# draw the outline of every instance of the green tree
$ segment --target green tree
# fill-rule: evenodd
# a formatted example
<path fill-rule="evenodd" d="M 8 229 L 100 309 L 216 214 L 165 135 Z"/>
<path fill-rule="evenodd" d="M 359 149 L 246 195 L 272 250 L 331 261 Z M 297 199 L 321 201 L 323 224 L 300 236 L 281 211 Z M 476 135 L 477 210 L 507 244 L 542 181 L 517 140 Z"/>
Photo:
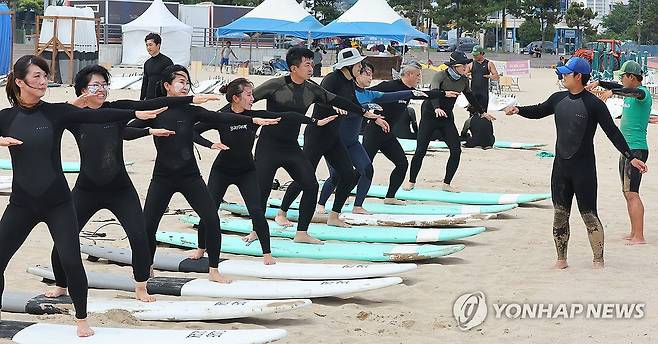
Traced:
<path fill-rule="evenodd" d="M 596 28 L 591 25 L 591 21 L 596 17 L 596 13 L 589 8 L 585 8 L 583 4 L 577 2 L 573 2 L 569 7 L 566 13 L 564 18 L 567 25 L 572 28 L 576 27 L 578 34 L 581 34 L 580 40 L 580 44 L 582 48 L 585 40 L 585 36 L 592 35 L 596 33 Z"/>
<path fill-rule="evenodd" d="M 338 18 L 342 13 L 340 7 L 342 4 L 340 0 L 313 0 L 311 10 L 311 12 L 315 17 L 319 19 L 322 24 L 326 25 L 332 21 Z"/>
<path fill-rule="evenodd" d="M 436 24 L 443 27 L 450 26 L 457 28 L 458 36 L 463 32 L 469 31 L 474 32 L 480 29 L 487 23 L 489 14 L 497 11 L 496 5 L 496 1 L 478 0 L 458 0 L 454 1 L 448 0 L 435 0 L 436 5 L 431 12 L 431 16 Z"/>
<path fill-rule="evenodd" d="M 419 27 L 424 23 L 420 22 L 431 15 L 433 9 L 431 0 L 418 0 L 414 1 L 404 0 L 388 0 L 389 5 L 397 12 L 403 16 L 410 19 L 412 25 Z"/>
<path fill-rule="evenodd" d="M 518 17 L 522 17 L 528 20 L 538 20 L 540 25 L 541 37 L 540 41 L 546 41 L 549 37 L 552 41 L 553 35 L 548 34 L 547 30 L 555 25 L 562 19 L 562 15 L 560 12 L 560 0 L 519 0 L 516 7 L 510 12 Z"/>
<path fill-rule="evenodd" d="M 542 33 L 540 21 L 537 19 L 526 19 L 525 22 L 520 25 L 518 29 L 518 35 L 521 42 L 521 46 L 524 46 L 534 41 L 542 41 Z M 553 25 L 549 25 L 544 31 L 545 37 L 553 37 L 555 33 L 555 28 Z"/>
<path fill-rule="evenodd" d="M 43 15 L 44 8 L 43 7 L 43 0 L 18 0 L 14 2 L 16 8 L 16 12 L 33 12 L 37 15 Z"/>
<path fill-rule="evenodd" d="M 614 5 L 611 12 L 603 19 L 602 25 L 605 30 L 605 35 L 610 38 L 638 41 L 638 38 L 641 44 L 658 44 L 658 32 L 655 28 L 655 25 L 658 21 L 658 0 L 630 0 L 628 5 L 618 4 Z M 638 29 L 639 30 L 639 39 L 638 37 Z"/>

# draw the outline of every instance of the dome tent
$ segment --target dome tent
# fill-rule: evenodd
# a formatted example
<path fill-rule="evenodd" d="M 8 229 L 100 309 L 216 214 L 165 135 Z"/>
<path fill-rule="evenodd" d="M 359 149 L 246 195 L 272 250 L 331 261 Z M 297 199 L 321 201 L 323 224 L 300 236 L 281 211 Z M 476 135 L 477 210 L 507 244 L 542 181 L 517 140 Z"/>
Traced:
<path fill-rule="evenodd" d="M 192 35 L 193 28 L 183 23 L 172 14 L 161 0 L 154 0 L 151 6 L 140 16 L 134 20 L 126 24 L 122 25 L 123 38 L 122 57 L 122 64 L 143 64 L 149 57 L 144 44 L 144 38 L 151 32 L 160 34 L 162 38 L 161 52 L 165 55 L 172 59 L 175 64 L 188 65 L 190 62 L 190 55 Z"/>

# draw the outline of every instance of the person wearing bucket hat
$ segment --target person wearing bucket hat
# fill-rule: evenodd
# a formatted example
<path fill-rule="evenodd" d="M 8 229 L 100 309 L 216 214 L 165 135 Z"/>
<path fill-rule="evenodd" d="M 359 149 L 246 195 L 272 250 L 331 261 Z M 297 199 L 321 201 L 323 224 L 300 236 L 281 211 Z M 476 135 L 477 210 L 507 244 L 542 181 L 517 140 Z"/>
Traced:
<path fill-rule="evenodd" d="M 473 61 L 467 65 L 466 73 L 470 74 L 471 82 L 471 89 L 483 110 L 488 109 L 490 80 L 499 81 L 499 76 L 494 63 L 485 58 L 485 49 L 481 46 L 477 45 L 472 49 Z M 493 144 L 495 140 L 492 122 L 470 111 L 470 117 L 465 122 L 460 137 L 466 141 L 464 146 L 470 148 L 475 147 L 490 148 Z"/>
<path fill-rule="evenodd" d="M 564 85 L 568 90 L 554 93 L 544 102 L 538 105 L 518 107 L 513 106 L 506 109 L 508 115 L 518 114 L 525 118 L 538 119 L 554 115 L 557 135 L 556 150 L 551 179 L 551 191 L 554 208 L 553 233 L 557 256 L 554 268 L 563 269 L 567 267 L 567 251 L 570 234 L 569 219 L 574 194 L 577 201 L 580 214 L 585 224 L 593 254 L 593 268 L 604 268 L 604 238 L 603 227 L 598 216 L 597 205 L 597 175 L 593 141 L 597 126 L 601 126 L 607 137 L 624 157 L 630 160 L 630 164 L 642 173 L 647 172 L 647 165 L 642 161 L 634 157 L 621 131 L 616 127 L 604 102 L 585 89 L 591 73 L 591 68 L 588 61 L 582 58 L 575 57 L 570 59 L 565 65 L 557 69 L 563 76 Z"/>
<path fill-rule="evenodd" d="M 345 116 L 341 116 L 333 122 L 323 127 L 307 126 L 304 132 L 304 139 L 303 152 L 315 171 L 322 157 L 335 169 L 337 186 L 332 210 L 329 214 L 327 224 L 332 226 L 349 227 L 339 216 L 352 188 L 353 172 L 352 162 L 345 146 L 339 138 L 339 126 Z M 356 48 L 345 48 L 338 53 L 338 62 L 334 65 L 335 70 L 324 77 L 320 85 L 326 90 L 349 100 L 355 104 L 359 104 L 355 94 L 354 80 L 356 75 L 360 74 L 363 67 L 361 62 L 365 59 Z M 287 219 L 287 212 L 292 204 L 302 191 L 299 183 L 293 182 L 287 189 L 283 198 L 277 218 L 277 222 L 281 225 L 289 223 Z M 318 120 L 334 115 L 336 111 L 330 106 L 318 103 L 314 108 L 312 117 Z M 375 116 L 370 112 L 358 112 L 357 115 L 375 119 L 376 123 L 385 131 L 390 130 L 388 123 L 380 116 Z M 317 198 L 316 192 L 314 204 L 314 211 Z"/>
<path fill-rule="evenodd" d="M 587 86 L 591 90 L 598 86 L 607 89 L 599 94 L 599 98 L 604 101 L 614 95 L 624 97 L 624 103 L 621 118 L 620 129 L 628 143 L 633 157 L 646 162 L 648 158 L 647 129 L 652 108 L 652 99 L 650 91 L 642 84 L 644 72 L 640 64 L 635 61 L 629 60 L 624 63 L 620 69 L 614 73 L 621 80 L 621 84 L 613 82 L 596 81 Z M 622 184 L 622 191 L 626 201 L 631 225 L 630 234 L 625 237 L 629 245 L 641 244 L 645 243 L 643 232 L 644 208 L 642 201 L 639 195 L 639 191 L 642 174 L 630 164 L 630 159 L 620 155 L 619 162 L 619 173 Z"/>
<path fill-rule="evenodd" d="M 298 242 L 320 244 L 320 241 L 308 235 L 307 230 L 314 214 L 319 186 L 312 166 L 300 148 L 297 140 L 299 135 L 301 123 L 289 121 L 278 125 L 276 129 L 272 130 L 272 126 L 262 128 L 255 150 L 255 161 L 261 195 L 261 206 L 265 211 L 275 174 L 279 168 L 284 168 L 296 182 L 301 186 L 302 192 L 300 207 L 300 215 L 294 240 Z M 349 100 L 330 92 L 310 80 L 313 70 L 312 60 L 314 55 L 312 51 L 303 47 L 293 47 L 286 53 L 286 61 L 290 69 L 290 75 L 271 79 L 267 81 L 253 90 L 254 102 L 261 100 L 267 100 L 266 110 L 273 112 L 295 112 L 305 114 L 312 104 L 324 104 L 352 112 L 362 114 L 369 111 Z"/>
<path fill-rule="evenodd" d="M 446 64 L 449 68 L 434 74 L 431 84 L 431 89 L 441 91 L 442 96 L 424 101 L 421 107 L 421 120 L 419 127 L 416 150 L 412 159 L 409 176 L 409 184 L 405 186 L 405 190 L 413 189 L 430 141 L 434 132 L 438 131 L 443 139 L 449 147 L 450 155 L 447 162 L 442 187 L 444 191 L 454 191 L 450 184 L 459 166 L 461 147 L 460 137 L 455 124 L 453 110 L 457 96 L 463 92 L 469 103 L 477 114 L 489 120 L 494 120 L 493 116 L 489 115 L 481 106 L 470 88 L 469 81 L 466 75 L 467 65 L 473 61 L 462 52 L 454 52 L 450 55 L 450 59 Z"/>

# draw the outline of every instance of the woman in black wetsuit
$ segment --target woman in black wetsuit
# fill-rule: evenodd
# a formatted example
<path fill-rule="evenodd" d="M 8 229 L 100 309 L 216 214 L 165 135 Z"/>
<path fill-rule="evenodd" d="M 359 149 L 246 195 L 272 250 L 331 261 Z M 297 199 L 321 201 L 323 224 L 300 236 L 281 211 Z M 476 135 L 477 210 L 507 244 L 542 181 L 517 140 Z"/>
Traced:
<path fill-rule="evenodd" d="M 59 254 L 63 269 L 69 283 L 71 297 L 76 311 L 77 335 L 81 337 L 91 336 L 95 333 L 86 322 L 87 280 L 80 256 L 78 230 L 78 225 L 70 191 L 61 167 L 61 137 L 65 129 L 78 123 L 109 123 L 126 120 L 135 117 L 146 119 L 154 118 L 162 109 L 155 111 L 139 111 L 108 109 L 91 110 L 79 109 L 69 104 L 54 104 L 41 101 L 47 89 L 49 69 L 46 61 L 34 55 L 26 55 L 17 60 L 7 81 L 6 92 L 12 107 L 0 111 L 0 146 L 9 147 L 13 168 L 12 193 L 7 207 L 0 221 L 0 267 L 3 276 L 0 280 L 0 293 L 4 288 L 4 272 L 11 258 L 39 222 L 46 222 Z"/>
<path fill-rule="evenodd" d="M 231 281 L 219 273 L 218 267 L 221 236 L 217 211 L 213 198 L 201 176 L 193 153 L 194 125 L 198 122 L 269 125 L 278 123 L 278 119 L 265 119 L 229 113 L 217 113 L 204 108 L 186 104 L 171 107 L 153 121 L 143 121 L 137 120 L 130 122 L 129 126 L 139 128 L 155 127 L 174 131 L 175 135 L 167 137 L 154 137 L 157 155 L 152 178 L 148 191 L 144 207 L 144 216 L 152 262 L 156 248 L 156 234 L 159 223 L 174 193 L 180 192 L 211 230 L 204 231 L 209 261 L 209 280 L 226 284 Z M 186 96 L 190 91 L 189 74 L 184 66 L 174 65 L 165 69 L 164 74 L 163 86 L 168 97 Z"/>
<path fill-rule="evenodd" d="M 263 252 L 264 261 L 266 265 L 275 264 L 270 248 L 269 227 L 260 204 L 261 191 L 259 186 L 256 168 L 252 152 L 257 130 L 259 126 L 255 124 L 235 125 L 208 123 L 199 122 L 195 126 L 195 131 L 200 134 L 208 130 L 216 129 L 220 136 L 221 143 L 214 143 L 200 136 L 197 137 L 196 142 L 206 147 L 221 150 L 213 164 L 208 181 L 208 187 L 218 207 L 230 185 L 236 185 L 241 193 L 252 220 L 253 231 L 242 240 L 246 242 L 252 242 L 258 238 Z M 334 115 L 319 120 L 294 112 L 272 112 L 261 110 L 251 110 L 253 103 L 253 84 L 245 78 L 237 78 L 220 89 L 230 103 L 222 111 L 246 115 L 251 117 L 280 118 L 285 122 L 290 121 L 309 125 L 322 126 L 334 120 L 338 116 Z M 191 257 L 197 259 L 201 257 L 205 251 L 204 238 L 206 229 L 205 223 L 201 222 L 198 229 L 199 247 Z"/>

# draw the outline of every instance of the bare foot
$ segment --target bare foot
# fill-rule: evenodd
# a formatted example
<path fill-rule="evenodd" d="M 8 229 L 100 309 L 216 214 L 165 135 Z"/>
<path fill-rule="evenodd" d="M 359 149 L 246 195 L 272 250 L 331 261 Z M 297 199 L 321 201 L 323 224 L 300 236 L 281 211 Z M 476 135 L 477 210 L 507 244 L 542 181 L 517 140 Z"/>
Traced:
<path fill-rule="evenodd" d="M 333 211 L 329 214 L 329 216 L 327 221 L 327 225 L 337 227 L 349 228 L 352 226 L 340 219 L 339 215 L 340 214 Z"/>
<path fill-rule="evenodd" d="M 593 262 L 592 267 L 592 269 L 603 269 L 604 267 L 604 262 Z"/>
<path fill-rule="evenodd" d="M 152 302 L 156 301 L 156 297 L 149 294 L 147 290 L 147 282 L 136 282 L 135 291 L 135 298 L 143 302 Z"/>
<path fill-rule="evenodd" d="M 189 259 L 196 260 L 201 259 L 206 251 L 207 250 L 200 248 L 196 248 L 198 249 L 193 250 L 188 256 Z"/>
<path fill-rule="evenodd" d="M 352 213 L 355 214 L 372 215 L 372 213 L 368 212 L 366 209 L 361 206 L 353 206 Z"/>
<path fill-rule="evenodd" d="M 95 332 L 90 328 L 86 318 L 84 319 L 76 319 L 77 329 L 77 336 L 80 337 L 88 337 L 93 336 Z"/>
<path fill-rule="evenodd" d="M 287 219 L 287 214 L 281 210 L 280 209 L 275 217 L 275 222 L 279 225 L 283 227 L 290 227 L 294 225 Z"/>
<path fill-rule="evenodd" d="M 568 267 L 567 261 L 565 260 L 557 260 L 553 267 L 555 269 L 564 269 Z"/>
<path fill-rule="evenodd" d="M 629 234 L 623 237 L 624 240 L 632 240 L 634 238 L 634 234 L 632 233 L 630 234 Z"/>
<path fill-rule="evenodd" d="M 209 270 L 209 274 L 208 279 L 213 282 L 222 283 L 223 283 L 227 284 L 232 282 L 231 278 L 226 277 L 219 272 L 218 268 L 210 268 Z"/>
<path fill-rule="evenodd" d="M 456 192 L 458 191 L 449 184 L 443 183 L 441 187 L 443 191 L 450 192 Z"/>
<path fill-rule="evenodd" d="M 276 262 L 272 256 L 271 254 L 264 254 L 263 257 L 264 265 L 272 265 L 276 264 Z"/>
<path fill-rule="evenodd" d="M 258 239 L 257 234 L 255 231 L 252 231 L 251 233 L 246 236 L 242 237 L 242 241 L 249 244 Z"/>
<path fill-rule="evenodd" d="M 414 189 L 415 187 L 415 183 L 412 183 L 410 182 L 408 183 L 404 186 L 401 188 L 405 191 L 410 191 Z"/>
<path fill-rule="evenodd" d="M 306 232 L 304 231 L 298 231 L 295 236 L 294 238 L 294 242 L 300 243 L 317 244 L 325 244 L 322 241 L 312 237 Z"/>
<path fill-rule="evenodd" d="M 325 205 L 318 204 L 316 208 L 316 213 L 323 214 L 327 214 L 327 211 Z"/>
<path fill-rule="evenodd" d="M 57 287 L 57 286 L 49 290 L 47 290 L 44 294 L 44 296 L 48 298 L 56 298 L 67 294 L 67 288 Z"/>
<path fill-rule="evenodd" d="M 150 269 L 150 275 L 149 273 L 150 278 L 154 278 L 155 277 L 154 273 L 154 269 L 152 265 Z"/>
<path fill-rule="evenodd" d="M 634 238 L 628 239 L 630 241 L 625 244 L 630 246 L 634 245 L 637 245 L 646 244 L 646 242 L 644 238 L 638 238 L 632 237 Z"/>
<path fill-rule="evenodd" d="M 385 198 L 383 203 L 389 205 L 406 205 L 406 202 L 399 200 L 395 198 Z"/>

